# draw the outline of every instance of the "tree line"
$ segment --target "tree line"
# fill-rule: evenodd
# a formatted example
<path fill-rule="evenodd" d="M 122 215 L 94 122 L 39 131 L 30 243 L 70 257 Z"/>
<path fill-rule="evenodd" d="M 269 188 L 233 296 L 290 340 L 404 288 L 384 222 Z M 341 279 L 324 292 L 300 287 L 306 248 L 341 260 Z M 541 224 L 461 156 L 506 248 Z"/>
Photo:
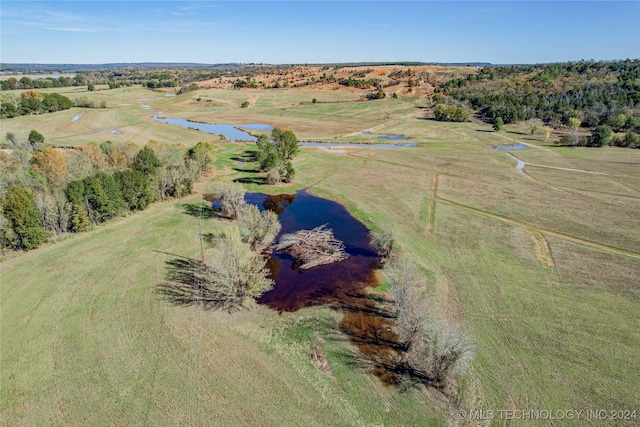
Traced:
<path fill-rule="evenodd" d="M 76 98 L 72 100 L 65 96 L 57 93 L 42 93 L 35 91 L 26 91 L 17 96 L 12 94 L 6 95 L 0 94 L 0 118 L 12 118 L 27 115 L 36 115 L 54 112 L 68 109 L 73 107 L 86 108 L 106 108 L 107 104 L 105 100 L 99 104 L 85 96 Z M 87 89 L 92 90 L 92 85 L 90 84 Z"/>
<path fill-rule="evenodd" d="M 0 247 L 18 250 L 28 250 L 38 247 L 48 239 L 54 239 L 64 233 L 85 231 L 95 225 L 127 213 L 145 209 L 154 201 L 180 197 L 191 193 L 194 181 L 211 168 L 213 152 L 210 144 L 202 142 L 190 148 L 152 141 L 141 149 L 133 143 L 120 144 L 107 141 L 99 145 L 95 143 L 86 144 L 76 149 L 60 149 L 44 145 L 44 136 L 33 130 L 26 141 L 18 139 L 14 134 L 7 134 L 5 148 L 0 155 L 0 162 L 3 172 L 0 182 Z"/>

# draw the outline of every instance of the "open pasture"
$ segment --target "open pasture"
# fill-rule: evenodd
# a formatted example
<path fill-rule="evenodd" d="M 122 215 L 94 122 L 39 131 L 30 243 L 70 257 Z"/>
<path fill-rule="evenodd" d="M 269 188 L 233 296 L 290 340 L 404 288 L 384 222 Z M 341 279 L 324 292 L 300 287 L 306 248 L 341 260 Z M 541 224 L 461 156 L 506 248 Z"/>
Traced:
<path fill-rule="evenodd" d="M 264 308 L 234 315 L 172 305 L 153 292 L 163 275 L 166 257 L 155 250 L 191 256 L 198 254 L 197 220 L 185 213 L 182 201 L 158 204 L 146 211 L 2 262 L 2 320 L 1 418 L 6 425 L 184 424 L 341 425 L 422 425 L 455 423 L 455 409 L 573 409 L 638 410 L 639 392 L 640 312 L 640 231 L 638 227 L 640 150 L 553 147 L 540 135 L 528 136 L 509 126 L 499 136 L 482 123 L 442 123 L 426 119 L 418 101 L 397 99 L 360 103 L 351 92 L 300 90 L 203 90 L 172 98 L 136 87 L 112 96 L 107 109 L 73 110 L 3 121 L 3 130 L 25 135 L 33 128 L 44 134 L 50 144 L 71 145 L 121 138 L 144 145 L 149 139 L 194 144 L 201 140 L 216 141 L 216 180 L 245 182 L 249 190 L 284 194 L 311 185 L 310 192 L 340 202 L 371 229 L 392 228 L 400 251 L 426 269 L 433 302 L 445 316 L 473 331 L 477 359 L 452 400 L 420 387 L 404 391 L 384 386 L 357 359 L 355 351 L 335 329 L 339 314 L 325 307 L 279 315 Z M 409 135 L 418 147 L 398 149 L 349 148 L 335 153 L 304 147 L 294 162 L 297 175 L 291 186 L 261 186 L 250 161 L 251 144 L 219 144 L 214 136 L 151 121 L 155 112 L 214 123 L 266 123 L 292 128 L 300 138 L 355 139 L 362 130 Z M 534 145 L 511 153 L 527 163 L 606 172 L 603 176 L 529 166 L 517 171 L 514 158 L 486 147 L 514 143 L 505 137 Z M 319 371 L 310 363 L 308 353 L 318 341 L 326 353 L 331 374 Z M 228 225 L 223 220 L 206 219 L 204 227 L 208 232 Z M 87 132 L 98 127 L 124 129 L 121 135 Z M 108 90 L 85 94 L 106 98 Z M 251 105 L 243 110 L 238 105 L 249 98 Z M 314 97 L 328 103 L 306 104 Z"/>

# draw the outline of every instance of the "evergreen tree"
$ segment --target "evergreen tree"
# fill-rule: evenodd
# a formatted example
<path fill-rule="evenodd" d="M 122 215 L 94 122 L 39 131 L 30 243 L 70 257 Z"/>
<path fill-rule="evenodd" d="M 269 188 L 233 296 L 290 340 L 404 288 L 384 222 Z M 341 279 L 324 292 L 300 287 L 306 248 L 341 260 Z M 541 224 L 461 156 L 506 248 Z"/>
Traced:
<path fill-rule="evenodd" d="M 10 186 L 3 204 L 4 215 L 10 223 L 15 234 L 14 248 L 19 249 L 33 249 L 38 247 L 45 241 L 47 234 L 42 225 L 40 213 L 37 207 L 33 194 L 28 190 L 24 188 L 16 186 Z"/>
<path fill-rule="evenodd" d="M 137 154 L 134 160 L 134 169 L 139 172 L 145 175 L 150 175 L 155 174 L 157 170 L 161 165 L 160 161 L 153 150 L 151 148 L 144 146 Z"/>
<path fill-rule="evenodd" d="M 117 171 L 114 175 L 114 180 L 118 183 L 123 199 L 129 210 L 143 210 L 149 206 L 153 199 L 150 188 L 149 180 L 141 173 L 137 171 L 132 171 L 126 170 L 124 171 Z"/>
<path fill-rule="evenodd" d="M 502 128 L 504 123 L 502 118 L 500 117 L 496 117 L 494 121 L 493 126 L 494 131 L 499 132 Z"/>

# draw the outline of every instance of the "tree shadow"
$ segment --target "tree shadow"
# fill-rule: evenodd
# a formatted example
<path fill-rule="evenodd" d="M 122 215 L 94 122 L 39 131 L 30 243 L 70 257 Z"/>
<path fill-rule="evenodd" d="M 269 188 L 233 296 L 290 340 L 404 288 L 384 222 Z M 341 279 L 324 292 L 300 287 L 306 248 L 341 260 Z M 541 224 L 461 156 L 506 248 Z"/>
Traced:
<path fill-rule="evenodd" d="M 407 390 L 411 388 L 428 386 L 443 390 L 445 385 L 438 378 L 433 378 L 424 372 L 415 369 L 408 364 L 406 354 L 409 346 L 400 340 L 396 332 L 394 323 L 395 315 L 391 307 L 392 301 L 380 294 L 348 293 L 340 301 L 331 305 L 331 309 L 343 311 L 343 318 L 338 322 L 331 318 L 320 322 L 318 326 L 321 332 L 329 339 L 339 342 L 347 342 L 355 346 L 358 351 L 342 352 L 333 352 L 336 356 L 341 358 L 343 363 L 368 371 L 377 377 L 384 385 L 397 387 L 401 390 Z"/>
<path fill-rule="evenodd" d="M 232 181 L 246 184 L 267 185 L 267 181 L 266 177 L 254 176 L 252 177 L 244 177 L 233 179 L 235 180 Z"/>
<path fill-rule="evenodd" d="M 233 161 L 236 161 L 253 162 L 257 161 L 257 151 L 255 150 L 245 150 L 242 154 L 231 157 L 229 158 Z"/>
<path fill-rule="evenodd" d="M 405 350 L 402 345 L 398 344 L 397 337 L 391 328 L 392 322 L 381 322 L 368 318 L 360 318 L 358 310 L 346 312 L 342 320 L 338 322 L 331 318 L 320 321 L 317 325 L 321 333 L 327 338 L 336 342 L 351 343 L 356 347 L 357 351 L 351 351 L 335 350 L 331 352 L 332 356 L 340 359 L 342 364 L 366 371 L 376 376 L 384 385 L 396 387 L 403 391 L 424 385 L 429 380 L 424 378 L 405 363 L 403 355 Z M 348 307 L 352 309 L 353 305 L 349 303 Z M 367 317 L 378 317 L 366 314 Z M 333 306 L 337 309 L 345 307 Z"/>
<path fill-rule="evenodd" d="M 197 306 L 207 310 L 211 310 L 224 309 L 228 300 L 225 295 L 207 286 L 203 274 L 205 267 L 199 260 L 175 258 L 166 262 L 167 271 L 165 277 L 166 280 L 157 284 L 153 291 L 164 299 L 176 306 Z"/>
<path fill-rule="evenodd" d="M 181 207 L 185 214 L 198 218 L 208 218 L 218 216 L 218 210 L 214 209 L 210 204 L 206 203 L 200 203 L 196 204 L 190 203 L 185 203 L 181 205 Z"/>
<path fill-rule="evenodd" d="M 232 170 L 239 172 L 252 173 L 256 173 L 260 172 L 259 170 L 254 168 L 255 169 L 244 169 L 237 167 L 233 167 Z"/>

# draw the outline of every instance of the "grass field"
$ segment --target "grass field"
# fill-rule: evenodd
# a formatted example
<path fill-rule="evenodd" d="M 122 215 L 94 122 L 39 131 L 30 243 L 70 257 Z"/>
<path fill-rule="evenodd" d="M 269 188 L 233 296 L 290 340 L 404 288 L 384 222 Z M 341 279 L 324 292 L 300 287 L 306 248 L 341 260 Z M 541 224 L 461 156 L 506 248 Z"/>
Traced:
<path fill-rule="evenodd" d="M 481 123 L 455 124 L 425 120 L 417 102 L 403 99 L 356 103 L 352 92 L 325 94 L 337 104 L 305 105 L 300 102 L 323 96 L 312 91 L 206 91 L 148 101 L 150 91 L 135 89 L 112 97 L 108 104 L 139 104 L 104 110 L 92 110 L 64 131 L 77 111 L 2 121 L 3 130 L 22 135 L 35 127 L 52 143 L 79 144 L 93 137 L 116 140 L 105 134 L 84 134 L 96 126 L 130 129 L 117 137 L 143 144 L 148 139 L 193 144 L 205 134 L 149 121 L 153 112 L 139 108 L 142 101 L 174 116 L 219 123 L 262 122 L 291 126 L 300 137 L 348 140 L 352 133 L 373 128 L 375 133 L 403 133 L 419 143 L 417 148 L 395 149 L 348 148 L 345 153 L 328 153 L 318 149 L 303 149 L 294 162 L 298 175 L 291 186 L 246 185 L 251 191 L 286 192 L 313 184 L 311 192 L 338 201 L 371 228 L 393 228 L 400 251 L 429 271 L 429 286 L 441 314 L 472 330 L 477 356 L 455 402 L 432 390 L 385 387 L 365 368 L 354 363 L 353 349 L 335 328 L 341 314 L 321 307 L 280 315 L 263 308 L 234 315 L 169 304 L 154 291 L 169 257 L 154 250 L 192 256 L 198 253 L 197 222 L 181 207 L 184 201 L 159 204 L 146 211 L 28 253 L 10 257 L 1 264 L 1 416 L 4 425 L 219 425 L 424 425 L 456 423 L 456 408 L 502 410 L 639 410 L 640 287 L 640 151 L 621 149 L 572 149 L 550 145 L 539 135 L 525 135 L 510 125 L 498 136 Z M 249 176 L 253 165 L 238 166 L 236 159 L 252 146 L 222 143 L 216 147 L 216 180 L 226 181 Z M 511 153 L 519 159 L 534 164 L 604 172 L 600 175 L 529 166 L 518 172 L 515 159 L 487 147 L 513 142 L 504 137 L 534 145 Z M 325 350 L 331 371 L 328 375 L 310 364 L 308 353 L 317 341 Z M 228 225 L 224 221 L 205 220 L 206 231 Z M 529 425 L 533 422 L 495 419 L 494 424 Z M 247 109 L 233 108 L 248 98 L 254 103 Z M 200 96 L 218 107 L 191 102 Z M 603 424 L 626 425 L 606 419 Z"/>

